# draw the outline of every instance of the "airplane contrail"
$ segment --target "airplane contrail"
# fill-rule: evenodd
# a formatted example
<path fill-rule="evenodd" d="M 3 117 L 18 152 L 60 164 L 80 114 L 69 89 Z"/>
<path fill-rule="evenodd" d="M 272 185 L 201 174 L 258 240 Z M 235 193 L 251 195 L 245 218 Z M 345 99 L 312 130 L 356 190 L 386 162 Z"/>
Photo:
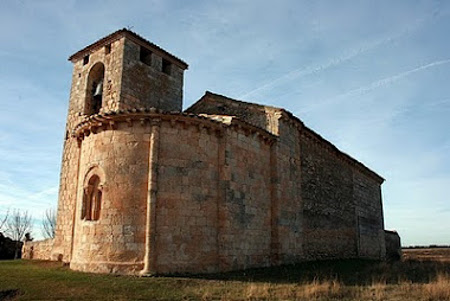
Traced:
<path fill-rule="evenodd" d="M 260 91 L 277 85 L 277 84 L 286 80 L 291 80 L 295 78 L 303 77 L 309 75 L 317 73 L 338 65 L 351 59 L 357 56 L 362 53 L 374 48 L 391 40 L 390 38 L 387 39 L 379 40 L 355 50 L 348 54 L 337 58 L 332 59 L 328 62 L 324 64 L 315 67 L 305 68 L 299 68 L 289 72 L 271 81 L 243 94 L 238 97 L 239 99 L 243 99 L 248 97 Z"/>
<path fill-rule="evenodd" d="M 292 80 L 296 78 L 302 77 L 320 72 L 328 69 L 350 60 L 355 57 L 370 50 L 382 45 L 396 40 L 408 33 L 417 29 L 429 18 L 425 18 L 420 20 L 413 25 L 402 30 L 395 34 L 388 37 L 376 40 L 361 47 L 353 50 L 348 54 L 343 56 L 332 59 L 326 63 L 315 67 L 305 68 L 299 68 L 292 71 L 256 88 L 245 93 L 239 96 L 238 95 L 238 99 L 244 99 L 262 90 L 274 87 L 281 82 L 286 81 Z"/>
<path fill-rule="evenodd" d="M 340 99 L 356 95 L 360 95 L 385 86 L 389 85 L 398 81 L 412 74 L 434 67 L 450 63 L 450 59 L 444 59 L 446 60 L 435 61 L 397 74 L 373 82 L 369 84 L 346 92 L 324 100 L 317 103 L 309 106 L 300 112 L 307 112 L 312 110 L 318 107 L 332 103 L 339 99 Z"/>

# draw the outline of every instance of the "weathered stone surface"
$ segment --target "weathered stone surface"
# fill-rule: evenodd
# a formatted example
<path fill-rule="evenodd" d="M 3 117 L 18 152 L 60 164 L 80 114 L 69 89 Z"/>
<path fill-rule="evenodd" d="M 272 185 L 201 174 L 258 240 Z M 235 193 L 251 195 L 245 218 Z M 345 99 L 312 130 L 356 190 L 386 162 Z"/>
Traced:
<path fill-rule="evenodd" d="M 46 240 L 38 241 L 28 241 L 23 244 L 22 251 L 22 258 L 25 259 L 53 260 L 52 256 L 51 258 L 54 241 L 54 239 L 44 239 Z"/>
<path fill-rule="evenodd" d="M 285 264 L 312 259 L 360 257 L 378 259 L 385 258 L 385 241 L 380 188 L 383 179 L 360 163 L 336 149 L 333 145 L 309 129 L 296 117 L 282 109 L 237 101 L 209 92 L 185 112 L 181 114 L 183 73 L 187 65 L 153 44 L 126 30 L 121 30 L 71 56 L 74 69 L 62 165 L 56 238 L 53 243 L 34 243 L 26 246 L 27 253 L 33 245 L 33 258 L 48 256 L 42 254 L 51 248 L 50 258 L 68 261 L 73 269 L 92 272 L 131 274 L 204 273 Z M 104 65 L 102 105 L 98 112 L 92 114 L 95 104 L 90 85 L 96 81 L 91 71 L 99 62 Z"/>

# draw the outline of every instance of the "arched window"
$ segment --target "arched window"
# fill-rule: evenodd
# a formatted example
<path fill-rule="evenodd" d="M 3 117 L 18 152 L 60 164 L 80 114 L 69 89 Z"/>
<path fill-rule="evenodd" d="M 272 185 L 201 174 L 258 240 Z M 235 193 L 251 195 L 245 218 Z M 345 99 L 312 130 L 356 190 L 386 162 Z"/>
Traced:
<path fill-rule="evenodd" d="M 83 198 L 83 202 L 81 218 L 87 220 L 98 220 L 100 216 L 101 205 L 102 197 L 102 187 L 100 179 L 96 174 L 92 175 L 84 188 Z"/>
<path fill-rule="evenodd" d="M 88 76 L 87 85 L 85 104 L 84 110 L 84 114 L 89 115 L 98 114 L 102 106 L 104 74 L 105 70 L 103 63 L 97 62 L 91 69 Z"/>

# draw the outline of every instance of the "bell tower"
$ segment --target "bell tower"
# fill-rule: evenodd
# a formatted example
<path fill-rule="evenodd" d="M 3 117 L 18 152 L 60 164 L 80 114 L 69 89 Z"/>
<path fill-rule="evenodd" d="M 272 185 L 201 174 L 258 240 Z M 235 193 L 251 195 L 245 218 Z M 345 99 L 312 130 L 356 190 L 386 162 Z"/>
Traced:
<path fill-rule="evenodd" d="M 72 137 L 72 131 L 82 121 L 95 115 L 113 111 L 154 108 L 164 111 L 181 112 L 182 108 L 183 86 L 183 75 L 188 66 L 185 62 L 133 32 L 126 29 L 121 29 L 105 37 L 73 54 L 69 59 L 73 64 L 72 83 L 71 87 L 61 170 L 56 233 L 52 255 L 52 259 L 57 260 L 70 261 L 72 251 L 75 211 L 80 152 L 76 138 Z"/>
<path fill-rule="evenodd" d="M 148 108 L 153 107 L 165 111 L 181 111 L 182 105 L 183 73 L 189 67 L 186 63 L 154 44 L 126 29 L 122 29 L 88 46 L 72 55 L 69 59 L 74 65 L 70 102 L 70 107 L 78 116 L 95 114 L 113 110 L 141 108 Z"/>

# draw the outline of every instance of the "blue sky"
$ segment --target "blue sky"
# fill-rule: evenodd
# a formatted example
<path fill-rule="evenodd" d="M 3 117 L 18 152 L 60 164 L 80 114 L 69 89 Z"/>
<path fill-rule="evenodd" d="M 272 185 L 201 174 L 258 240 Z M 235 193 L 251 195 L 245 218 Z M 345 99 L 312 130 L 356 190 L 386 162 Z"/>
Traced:
<path fill-rule="evenodd" d="M 28 209 L 35 219 L 34 236 L 40 236 L 40 219 L 47 208 L 56 207 L 62 146 L 72 67 L 66 58 L 81 48 L 120 28 L 127 27 L 185 60 L 190 66 L 185 75 L 184 104 L 185 108 L 201 97 L 206 90 L 244 100 L 286 108 L 327 139 L 386 178 L 383 189 L 386 228 L 398 230 L 405 245 L 424 244 L 450 244 L 450 59 L 450 1 L 249 1 L 174 1 L 164 0 L 142 1 L 90 1 L 2 0 L 0 4 L 0 158 L 0 216 L 9 208 Z"/>

